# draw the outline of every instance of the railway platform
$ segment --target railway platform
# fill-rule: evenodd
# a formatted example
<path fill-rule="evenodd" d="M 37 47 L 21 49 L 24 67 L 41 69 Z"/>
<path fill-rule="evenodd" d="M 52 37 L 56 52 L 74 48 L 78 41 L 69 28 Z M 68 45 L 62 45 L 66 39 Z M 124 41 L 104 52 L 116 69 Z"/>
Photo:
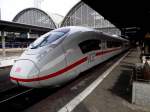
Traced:
<path fill-rule="evenodd" d="M 104 76 L 105 72 L 103 73 L 102 74 L 100 69 L 97 69 L 102 67 L 101 66 L 95 69 L 93 69 L 97 71 L 92 71 L 91 78 L 93 74 L 94 75 L 100 74 L 99 75 L 99 77 L 95 79 L 98 80 L 101 76 L 100 80 L 101 84 L 100 82 L 97 87 L 95 82 L 95 85 L 94 83 L 95 81 L 91 82 L 91 84 L 81 91 L 79 90 L 81 89 L 77 86 L 82 86 L 86 83 L 83 81 L 70 89 L 68 88 L 70 87 L 66 87 L 56 93 L 56 97 L 55 95 L 50 96 L 38 103 L 34 105 L 29 108 L 24 110 L 24 112 L 76 112 L 148 112 L 150 111 L 145 108 L 136 105 L 131 103 L 132 97 L 130 79 L 131 81 L 131 77 L 135 63 L 141 62 L 140 61 L 140 53 L 137 49 L 133 49 L 128 52 L 124 58 L 117 63 L 113 69 L 108 72 L 106 71 L 107 76 Z M 91 90 L 92 84 L 95 86 L 95 88 Z M 74 95 L 74 93 L 78 93 L 78 95 Z M 81 92 L 79 94 L 78 91 L 80 91 Z M 86 80 L 88 80 L 87 77 Z"/>
<path fill-rule="evenodd" d="M 2 49 L 0 49 L 0 93 L 4 91 L 9 90 L 11 88 L 15 87 L 15 86 L 14 84 L 10 82 L 9 75 L 10 70 L 15 60 L 18 59 L 18 58 L 24 50 L 24 48 L 6 48 L 5 51 L 6 51 L 6 55 L 4 58 L 2 55 Z"/>
<path fill-rule="evenodd" d="M 6 53 L 5 56 L 6 54 L 5 58 L 2 54 L 3 50 L 1 48 L 0 51 L 0 68 L 3 67 L 11 66 L 14 62 L 14 60 L 16 60 L 21 54 L 25 49 L 26 48 L 9 48 L 11 49 L 8 48 L 6 49 L 5 50 Z"/>
<path fill-rule="evenodd" d="M 136 50 L 139 50 L 137 49 L 133 49 L 135 50 L 131 50 L 127 56 L 120 62 L 118 66 L 114 68 L 108 76 L 103 80 L 101 84 L 97 86 L 95 90 L 74 109 L 73 112 L 149 112 L 150 110 L 148 110 L 145 108 L 132 104 L 132 89 L 130 83 L 131 76 L 133 72 L 133 68 L 135 63 L 139 63 L 140 61 L 140 52 Z"/>

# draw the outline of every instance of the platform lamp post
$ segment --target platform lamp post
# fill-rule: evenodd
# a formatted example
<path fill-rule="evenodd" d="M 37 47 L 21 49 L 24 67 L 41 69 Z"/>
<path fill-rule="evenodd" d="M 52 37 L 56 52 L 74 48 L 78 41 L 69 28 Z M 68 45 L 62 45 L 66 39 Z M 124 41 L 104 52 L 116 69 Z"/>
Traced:
<path fill-rule="evenodd" d="M 6 55 L 5 44 L 5 40 L 6 32 L 2 31 L 1 32 L 1 36 L 2 40 L 1 38 L 2 44 L 2 56 L 5 57 Z"/>

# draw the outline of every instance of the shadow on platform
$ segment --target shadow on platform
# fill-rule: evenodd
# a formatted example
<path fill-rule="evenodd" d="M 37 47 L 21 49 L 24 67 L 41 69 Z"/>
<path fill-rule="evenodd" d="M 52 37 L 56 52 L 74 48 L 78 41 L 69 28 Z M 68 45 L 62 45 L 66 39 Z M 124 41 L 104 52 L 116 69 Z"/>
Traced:
<path fill-rule="evenodd" d="M 124 67 L 122 68 L 126 68 L 122 70 L 121 73 L 120 75 L 119 73 L 119 76 L 116 82 L 112 88 L 110 90 L 112 93 L 124 99 L 129 102 L 131 102 L 132 98 L 132 89 L 130 83 L 130 81 L 132 73 L 132 66 L 124 65 L 120 65 Z"/>

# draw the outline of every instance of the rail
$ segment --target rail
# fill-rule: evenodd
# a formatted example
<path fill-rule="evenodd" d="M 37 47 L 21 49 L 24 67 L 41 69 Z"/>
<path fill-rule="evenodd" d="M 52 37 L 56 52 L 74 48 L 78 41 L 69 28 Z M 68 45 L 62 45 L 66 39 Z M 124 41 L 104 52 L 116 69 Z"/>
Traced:
<path fill-rule="evenodd" d="M 1 95 L 0 100 L 0 105 L 14 99 L 15 98 L 24 94 L 33 90 L 34 89 L 21 88 L 16 87 L 12 88 L 6 91 L 0 93 L 0 97 Z"/>

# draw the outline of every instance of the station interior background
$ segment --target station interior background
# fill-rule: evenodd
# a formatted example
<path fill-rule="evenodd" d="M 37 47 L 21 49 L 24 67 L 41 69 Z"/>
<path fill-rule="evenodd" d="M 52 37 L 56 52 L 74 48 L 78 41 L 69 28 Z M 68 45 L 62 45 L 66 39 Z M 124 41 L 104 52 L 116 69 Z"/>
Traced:
<path fill-rule="evenodd" d="M 86 4 L 84 2 L 80 1 L 80 2 L 75 5 L 75 6 L 71 8 L 67 15 L 65 17 L 61 15 L 57 14 L 51 14 L 38 8 L 27 8 L 19 12 L 18 13 L 13 19 L 12 22 L 30 25 L 47 28 L 54 29 L 61 27 L 68 26 L 83 26 L 87 27 L 94 28 L 103 32 L 108 33 L 111 35 L 117 35 L 121 36 L 122 35 L 120 29 L 118 28 L 106 19 L 101 15 Z M 5 42 L 6 40 L 5 47 L 8 48 L 25 48 L 37 38 L 43 34 L 39 34 L 30 32 L 6 32 Z M 2 43 L 0 43 L 0 48 L 2 48 Z M 124 37 L 127 38 L 129 37 Z"/>

